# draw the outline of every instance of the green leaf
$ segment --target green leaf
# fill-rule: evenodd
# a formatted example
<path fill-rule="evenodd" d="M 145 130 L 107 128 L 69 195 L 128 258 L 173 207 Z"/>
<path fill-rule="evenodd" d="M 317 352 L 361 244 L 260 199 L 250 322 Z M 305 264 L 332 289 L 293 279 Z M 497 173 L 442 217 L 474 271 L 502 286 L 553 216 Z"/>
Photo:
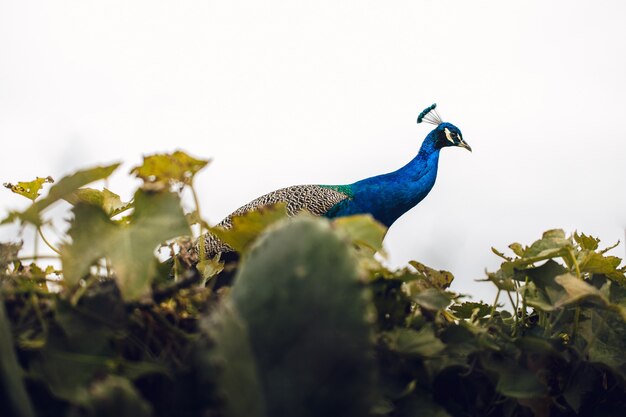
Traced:
<path fill-rule="evenodd" d="M 591 297 L 597 298 L 605 304 L 610 304 L 606 298 L 598 289 L 573 275 L 568 273 L 555 277 L 555 282 L 562 286 L 566 290 L 566 295 L 557 300 L 556 299 L 555 307 L 561 307 L 567 305 L 573 304 L 583 299 Z"/>
<path fill-rule="evenodd" d="M 238 216 L 233 216 L 231 220 L 232 224 L 231 228 L 217 227 L 210 228 L 210 232 L 216 236 L 235 250 L 239 252 L 245 252 L 254 241 L 267 227 L 288 216 L 286 203 L 280 203 L 278 204 L 264 207 L 250 211 Z"/>
<path fill-rule="evenodd" d="M 153 252 L 161 242 L 175 237 L 189 234 L 190 230 L 181 207 L 178 195 L 170 192 L 150 193 L 140 190 L 134 195 L 135 209 L 127 224 L 115 224 L 101 208 L 85 204 L 77 204 L 73 210 L 75 217 L 68 233 L 74 241 L 61 247 L 62 259 L 65 279 L 68 284 L 75 285 L 89 272 L 89 266 L 102 257 L 109 257 L 115 273 L 115 278 L 122 294 L 125 299 L 136 299 L 148 293 L 156 272 L 156 259 Z"/>
<path fill-rule="evenodd" d="M 383 246 L 383 240 L 388 229 L 383 225 L 375 220 L 370 214 L 365 215 L 359 215 L 340 217 L 333 220 L 333 226 L 337 228 L 342 233 L 346 235 L 350 241 L 359 246 L 364 246 L 375 252 L 382 250 Z"/>
<path fill-rule="evenodd" d="M 100 207 L 111 217 L 112 217 L 132 207 L 132 203 L 124 202 L 121 200 L 120 196 L 112 192 L 105 188 L 102 191 L 90 188 L 81 188 L 69 194 L 64 199 L 74 206 L 80 202 Z"/>
<path fill-rule="evenodd" d="M 573 374 L 569 379 L 568 383 L 563 392 L 563 395 L 567 402 L 577 414 L 578 413 L 583 402 L 585 395 L 593 391 L 595 387 L 599 386 L 599 376 L 593 367 L 586 363 L 581 363 L 576 369 Z"/>
<path fill-rule="evenodd" d="M 623 378 L 626 378 L 626 357 L 624 353 L 626 350 L 626 320 L 611 311 L 588 310 L 589 320 L 582 321 L 580 327 L 581 333 L 588 342 L 587 351 L 591 362 L 601 363 L 608 367 Z"/>
<path fill-rule="evenodd" d="M 174 153 L 168 154 L 156 154 L 143 157 L 143 164 L 132 169 L 130 173 L 142 179 L 145 183 L 155 187 L 166 187 L 173 184 L 190 184 L 196 173 L 208 164 L 211 160 L 202 160 L 194 158 L 182 151 L 175 151 Z"/>
<path fill-rule="evenodd" d="M 408 263 L 420 273 L 423 274 L 428 282 L 434 287 L 444 289 L 450 286 L 450 285 L 455 278 L 451 272 L 443 270 L 436 270 L 425 265 L 419 262 L 413 260 Z"/>
<path fill-rule="evenodd" d="M 48 176 L 49 177 L 43 178 L 38 177 L 34 180 L 29 182 L 18 182 L 17 184 L 5 183 L 2 185 L 6 188 L 10 189 L 14 193 L 24 196 L 32 201 L 36 200 L 40 196 L 39 192 L 43 186 L 44 183 L 53 183 L 54 181 L 52 177 Z"/>
<path fill-rule="evenodd" d="M 441 340 L 436 337 L 432 328 L 428 326 L 424 326 L 418 331 L 412 329 L 402 328 L 397 328 L 391 331 L 381 333 L 382 340 L 388 347 L 392 351 L 407 355 L 412 355 L 430 357 L 437 355 L 445 349 L 445 345 Z"/>
<path fill-rule="evenodd" d="M 373 314 L 368 289 L 363 285 L 352 247 L 332 228 L 328 219 L 299 216 L 281 222 L 265 233 L 242 260 L 230 294 L 233 303 L 246 325 L 264 391 L 267 416 L 363 416 L 368 414 L 374 401 L 374 357 L 371 336 Z"/>
<path fill-rule="evenodd" d="M 579 244 L 582 249 L 590 250 L 593 251 L 597 249 L 599 245 L 600 239 L 590 236 L 588 236 L 583 233 L 579 234 L 576 231 L 573 236 L 575 241 Z"/>
<path fill-rule="evenodd" d="M 609 278 L 618 282 L 624 286 L 626 283 L 626 277 L 624 276 L 624 272 L 618 269 L 621 262 L 620 258 L 613 256 L 604 256 L 601 254 L 594 252 L 588 252 L 583 257 L 579 266 L 581 272 L 586 272 L 596 274 L 601 274 L 605 275 Z"/>
<path fill-rule="evenodd" d="M 516 242 L 511 244 L 510 243 L 509 247 L 516 255 L 520 257 L 524 256 L 524 253 L 526 249 L 519 243 Z"/>
<path fill-rule="evenodd" d="M 436 311 L 445 309 L 449 305 L 451 301 L 451 296 L 443 291 L 437 288 L 428 288 L 423 290 L 412 295 L 412 299 L 419 305 L 427 310 Z"/>
<path fill-rule="evenodd" d="M 224 400 L 224 413 L 226 417 L 262 417 L 266 415 L 266 407 L 263 390 L 258 372 L 257 363 L 250 341 L 246 324 L 230 301 L 229 299 L 223 303 L 207 318 L 201 322 L 201 329 L 211 341 L 211 346 L 202 345 L 196 354 L 196 362 L 195 366 L 201 379 L 213 380 L 220 388 L 220 392 Z M 215 364 L 225 364 L 218 368 Z"/>
<path fill-rule="evenodd" d="M 196 269 L 200 272 L 205 282 L 212 277 L 218 274 L 223 271 L 224 267 L 224 263 L 220 261 L 220 254 L 216 254 L 213 258 L 200 257 L 200 259 L 196 265 Z"/>
<path fill-rule="evenodd" d="M 526 399 L 546 396 L 546 387 L 534 373 L 522 367 L 510 359 L 493 357 L 483 361 L 483 365 L 488 369 L 496 373 L 498 380 L 496 386 L 496 391 L 506 396 L 519 399 Z"/>
<path fill-rule="evenodd" d="M 547 256 L 556 255 L 564 248 L 572 245 L 571 239 L 567 239 L 563 230 L 559 229 L 555 229 L 544 232 L 542 239 L 535 242 L 523 252 L 523 258 L 545 257 Z"/>
<path fill-rule="evenodd" d="M 107 166 L 88 169 L 79 171 L 63 178 L 51 188 L 47 196 L 33 203 L 29 208 L 22 212 L 11 212 L 0 224 L 4 224 L 19 220 L 23 223 L 30 223 L 36 226 L 41 226 L 43 222 L 40 216 L 42 211 L 54 203 L 66 197 L 81 187 L 98 180 L 104 179 L 110 176 L 120 164 L 119 163 Z"/>
<path fill-rule="evenodd" d="M 487 273 L 487 279 L 484 281 L 491 281 L 498 289 L 506 291 L 516 291 L 516 287 L 511 275 L 502 268 L 494 273 Z"/>
<path fill-rule="evenodd" d="M 456 316 L 462 319 L 468 319 L 472 317 L 482 318 L 490 314 L 491 310 L 491 306 L 482 302 L 464 302 L 461 304 L 454 304 L 449 308 L 454 312 Z"/>

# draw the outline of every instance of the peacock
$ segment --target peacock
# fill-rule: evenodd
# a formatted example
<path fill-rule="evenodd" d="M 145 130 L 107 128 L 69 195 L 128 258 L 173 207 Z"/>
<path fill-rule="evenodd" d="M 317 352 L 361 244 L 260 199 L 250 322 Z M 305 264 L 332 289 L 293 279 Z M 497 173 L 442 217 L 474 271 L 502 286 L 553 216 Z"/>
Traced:
<path fill-rule="evenodd" d="M 461 131 L 455 126 L 442 120 L 436 109 L 436 103 L 421 111 L 417 119 L 417 123 L 427 122 L 436 126 L 425 138 L 417 155 L 407 164 L 396 171 L 371 177 L 347 185 L 296 185 L 276 190 L 257 198 L 236 210 L 217 225 L 226 228 L 231 227 L 231 217 L 277 203 L 285 202 L 288 215 L 294 215 L 304 209 L 314 215 L 332 218 L 357 214 L 369 214 L 388 228 L 401 216 L 422 201 L 434 186 L 437 174 L 440 149 L 446 147 L 455 146 L 467 149 L 471 152 L 471 147 L 464 141 Z M 208 232 L 205 236 L 207 256 L 233 251 L 230 247 Z"/>

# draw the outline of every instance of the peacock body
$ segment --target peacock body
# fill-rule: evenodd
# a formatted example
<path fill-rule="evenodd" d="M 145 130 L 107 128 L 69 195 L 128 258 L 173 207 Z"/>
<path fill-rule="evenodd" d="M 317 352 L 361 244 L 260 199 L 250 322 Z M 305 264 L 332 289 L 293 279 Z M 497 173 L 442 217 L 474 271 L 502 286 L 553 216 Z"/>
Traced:
<path fill-rule="evenodd" d="M 424 121 L 437 125 L 425 138 L 418 153 L 408 164 L 393 172 L 368 178 L 346 185 L 299 185 L 283 188 L 264 195 L 239 208 L 217 225 L 229 229 L 232 217 L 273 204 L 286 203 L 288 215 L 294 215 L 304 210 L 316 215 L 332 218 L 357 214 L 371 214 L 376 220 L 389 227 L 401 216 L 422 201 L 433 187 L 436 180 L 440 150 L 451 146 L 462 147 L 471 151 L 470 146 L 464 141 L 460 130 L 452 124 L 442 122 L 433 103 L 418 116 L 418 123 Z M 205 236 L 207 254 L 211 255 L 232 250 L 211 233 Z"/>

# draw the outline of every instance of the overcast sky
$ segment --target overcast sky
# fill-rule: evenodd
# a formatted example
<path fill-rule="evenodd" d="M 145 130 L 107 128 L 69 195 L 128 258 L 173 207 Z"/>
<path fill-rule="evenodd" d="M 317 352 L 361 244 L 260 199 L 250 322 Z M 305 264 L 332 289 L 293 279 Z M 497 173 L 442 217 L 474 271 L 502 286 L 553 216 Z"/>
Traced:
<path fill-rule="evenodd" d="M 212 158 L 214 162 L 197 179 L 204 215 L 212 224 L 254 197 L 280 187 L 303 183 L 340 184 L 395 170 L 413 158 L 432 125 L 415 125 L 416 115 L 435 101 L 444 120 L 457 125 L 474 151 L 443 149 L 437 182 L 430 195 L 393 225 L 385 241 L 393 266 L 414 259 L 456 274 L 453 290 L 490 299 L 490 285 L 473 281 L 499 265 L 489 246 L 504 248 L 513 241 L 530 243 L 549 227 L 597 234 L 607 245 L 624 238 L 626 223 L 626 73 L 626 4 L 622 1 L 362 1 L 96 1 L 78 0 L 55 2 L 0 0 L 0 182 L 15 181 L 50 175 L 57 179 L 80 168 L 121 160 L 126 164 L 112 179 L 110 188 L 128 198 L 137 183 L 125 174 L 145 154 L 182 149 L 197 157 Z M 24 206 L 20 197 L 0 192 L 0 213 Z M 6 240 L 16 230 L 3 228 L 0 237 Z M 623 244 L 612 253 L 623 258 Z"/>

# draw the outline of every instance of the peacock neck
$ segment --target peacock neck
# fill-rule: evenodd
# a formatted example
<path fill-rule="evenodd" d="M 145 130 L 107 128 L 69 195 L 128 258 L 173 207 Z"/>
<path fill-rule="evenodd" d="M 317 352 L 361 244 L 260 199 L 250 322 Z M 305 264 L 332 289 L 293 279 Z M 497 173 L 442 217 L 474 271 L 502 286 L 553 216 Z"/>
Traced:
<path fill-rule="evenodd" d="M 385 225 L 390 226 L 396 219 L 416 205 L 427 195 L 432 188 L 436 179 L 439 155 L 440 150 L 435 147 L 434 133 L 430 133 L 424 141 L 417 155 L 408 164 L 393 172 L 373 177 L 357 182 L 352 185 L 358 205 L 362 207 Z"/>
<path fill-rule="evenodd" d="M 432 170 L 436 175 L 440 149 L 435 148 L 435 141 L 433 141 L 430 134 L 424 141 L 417 155 L 407 164 L 395 172 L 391 173 L 391 175 L 397 175 L 404 178 L 406 180 L 419 181 L 426 174 Z"/>

